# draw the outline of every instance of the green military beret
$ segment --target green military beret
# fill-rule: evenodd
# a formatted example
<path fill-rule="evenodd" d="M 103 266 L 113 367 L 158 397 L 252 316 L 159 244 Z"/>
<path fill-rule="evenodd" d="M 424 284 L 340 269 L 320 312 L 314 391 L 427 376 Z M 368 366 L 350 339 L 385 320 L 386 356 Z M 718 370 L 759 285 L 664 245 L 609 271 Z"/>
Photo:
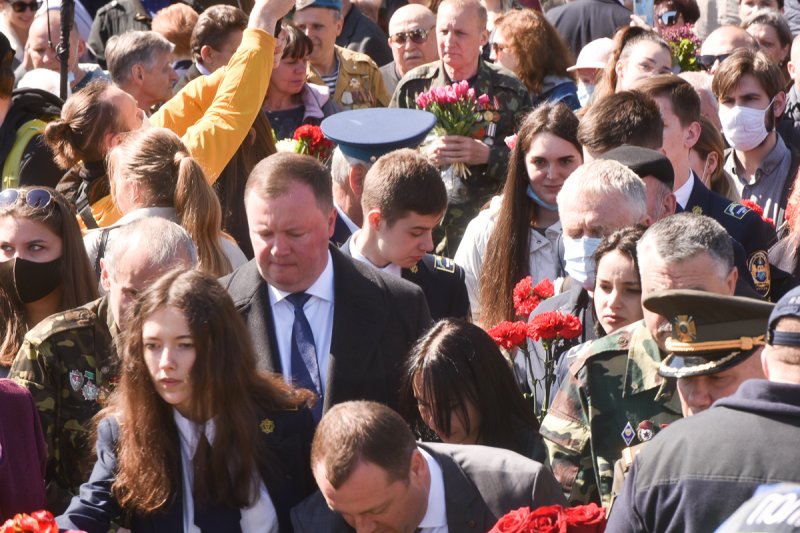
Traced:
<path fill-rule="evenodd" d="M 649 296 L 642 302 L 645 308 L 668 319 L 672 325 L 672 335 L 665 343 L 669 354 L 660 364 L 659 375 L 677 378 L 713 374 L 734 366 L 745 360 L 760 346 L 765 344 L 765 334 L 767 322 L 774 305 L 757 299 L 716 294 L 703 291 L 682 289 L 660 291 Z"/>

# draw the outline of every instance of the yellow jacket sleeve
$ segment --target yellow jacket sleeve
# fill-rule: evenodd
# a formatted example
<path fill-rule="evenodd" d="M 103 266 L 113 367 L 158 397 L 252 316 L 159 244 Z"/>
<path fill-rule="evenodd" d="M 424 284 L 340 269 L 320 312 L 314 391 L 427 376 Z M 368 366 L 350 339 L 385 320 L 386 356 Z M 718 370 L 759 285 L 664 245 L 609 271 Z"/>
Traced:
<path fill-rule="evenodd" d="M 209 182 L 214 182 L 238 149 L 248 133 L 263 103 L 272 70 L 275 38 L 260 29 L 247 28 L 244 32 L 242 42 L 227 66 L 208 76 L 202 76 L 189 83 L 176 95 L 162 106 L 149 120 L 152 125 L 170 129 L 182 138 L 190 153 L 201 165 Z"/>

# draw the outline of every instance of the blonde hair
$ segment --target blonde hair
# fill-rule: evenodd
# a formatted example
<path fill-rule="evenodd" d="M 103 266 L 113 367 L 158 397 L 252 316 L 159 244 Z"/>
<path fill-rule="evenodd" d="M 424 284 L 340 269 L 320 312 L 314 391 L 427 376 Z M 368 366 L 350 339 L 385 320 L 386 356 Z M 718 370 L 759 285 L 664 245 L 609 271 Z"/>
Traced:
<path fill-rule="evenodd" d="M 190 234 L 198 249 L 198 269 L 219 276 L 232 272 L 231 264 L 221 247 L 220 242 L 222 212 L 218 198 L 208 183 L 199 163 L 189 155 L 187 148 L 176 134 L 165 128 L 148 128 L 127 134 L 122 143 L 112 150 L 108 158 L 109 177 L 119 176 L 126 181 L 133 181 L 149 206 L 170 206 L 176 209 L 179 224 Z"/>

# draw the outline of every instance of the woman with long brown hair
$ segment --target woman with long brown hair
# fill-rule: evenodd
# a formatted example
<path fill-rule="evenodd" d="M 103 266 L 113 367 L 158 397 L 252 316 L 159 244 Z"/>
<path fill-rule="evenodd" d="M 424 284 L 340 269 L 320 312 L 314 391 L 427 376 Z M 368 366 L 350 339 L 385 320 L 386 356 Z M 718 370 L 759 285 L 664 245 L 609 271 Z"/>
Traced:
<path fill-rule="evenodd" d="M 573 110 L 581 108 L 577 95 L 575 75 L 567 70 L 574 62 L 574 58 L 566 44 L 553 25 L 538 11 L 526 9 L 509 11 L 498 16 L 492 38 L 492 57 L 501 65 L 509 69 L 525 84 L 530 94 L 534 107 L 543 102 L 556 103 L 563 102 Z"/>
<path fill-rule="evenodd" d="M 508 172 L 502 196 L 493 198 L 489 207 L 470 222 L 455 257 L 455 262 L 464 268 L 473 316 L 477 322 L 488 328 L 503 320 L 513 320 L 515 315 L 512 297 L 514 286 L 527 275 L 532 275 L 534 284 L 545 278 L 555 279 L 561 273 L 556 248 L 561 229 L 555 198 L 567 177 L 583 162 L 582 149 L 577 139 L 578 119 L 565 104 L 543 104 L 528 115 L 518 134 L 516 144 L 510 154 Z"/>
<path fill-rule="evenodd" d="M 111 186 L 112 197 L 123 217 L 112 226 L 90 231 L 85 238 L 88 254 L 97 270 L 108 241 L 114 237 L 114 228 L 148 216 L 159 216 L 175 221 L 191 235 L 198 249 L 198 268 L 217 276 L 223 276 L 247 261 L 234 243 L 221 236 L 222 213 L 219 200 L 206 179 L 202 169 L 175 133 L 163 128 L 147 128 L 125 135 L 121 143 L 110 152 L 107 165 Z"/>
<path fill-rule="evenodd" d="M 308 391 L 292 389 L 278 378 L 258 372 L 250 337 L 227 292 L 213 277 L 198 271 L 174 271 L 161 278 L 138 298 L 122 340 L 123 366 L 121 380 L 106 409 L 97 415 L 97 462 L 90 478 L 57 523 L 63 529 L 80 529 L 90 533 L 107 531 L 110 523 L 127 514 L 133 531 L 167 532 L 184 531 L 291 531 L 288 510 L 315 489 L 310 471 L 309 457 L 313 426 L 310 411 L 304 407 L 311 395 Z"/>
<path fill-rule="evenodd" d="M 25 187 L 18 189 L 7 189 L 0 192 L 0 324 L 5 325 L 0 332 L 0 375 L 4 376 L 21 346 L 25 333 L 45 318 L 55 313 L 78 307 L 97 298 L 97 281 L 94 276 L 82 242 L 79 228 L 69 204 L 64 197 L 51 189 L 43 187 Z"/>

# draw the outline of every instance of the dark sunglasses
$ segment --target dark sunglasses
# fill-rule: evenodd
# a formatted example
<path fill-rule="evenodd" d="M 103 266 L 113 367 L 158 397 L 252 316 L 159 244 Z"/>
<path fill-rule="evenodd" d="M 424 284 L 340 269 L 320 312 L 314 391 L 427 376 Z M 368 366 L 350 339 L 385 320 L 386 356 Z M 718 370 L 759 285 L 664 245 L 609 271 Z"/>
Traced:
<path fill-rule="evenodd" d="M 676 24 L 678 19 L 678 11 L 667 11 L 660 15 L 659 18 L 664 26 L 671 26 Z"/>
<path fill-rule="evenodd" d="M 728 54 L 714 55 L 701 55 L 697 57 L 697 61 L 701 68 L 707 71 L 711 69 L 718 60 L 720 64 L 732 54 L 728 53 Z"/>
<path fill-rule="evenodd" d="M 35 208 L 46 208 L 53 200 L 53 196 L 50 191 L 41 188 L 29 189 L 24 197 L 26 205 Z M 4 189 L 0 194 L 0 208 L 10 207 L 16 203 L 20 197 L 21 193 L 18 189 Z"/>
<path fill-rule="evenodd" d="M 19 13 L 23 13 L 27 9 L 35 13 L 42 5 L 42 1 L 37 0 L 32 2 L 26 2 L 18 1 L 11 4 L 13 11 Z"/>
<path fill-rule="evenodd" d="M 418 44 L 426 42 L 430 30 L 425 30 L 421 28 L 416 29 L 408 32 L 399 32 L 392 35 L 391 39 L 394 44 L 402 46 L 410 39 L 413 43 Z"/>

